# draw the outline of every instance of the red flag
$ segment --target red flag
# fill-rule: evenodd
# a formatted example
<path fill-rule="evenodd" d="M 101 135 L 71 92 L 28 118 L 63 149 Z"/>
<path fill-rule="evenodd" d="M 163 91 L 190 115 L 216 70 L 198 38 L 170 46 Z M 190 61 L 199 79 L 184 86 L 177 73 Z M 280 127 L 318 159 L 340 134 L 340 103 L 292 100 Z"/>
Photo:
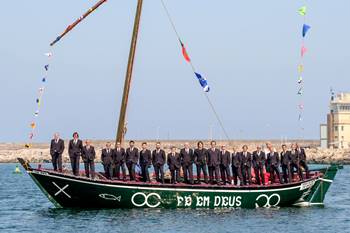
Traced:
<path fill-rule="evenodd" d="M 182 53 L 184 57 L 187 62 L 191 62 L 191 60 L 188 54 L 184 45 L 185 44 L 181 44 L 182 48 Z"/>

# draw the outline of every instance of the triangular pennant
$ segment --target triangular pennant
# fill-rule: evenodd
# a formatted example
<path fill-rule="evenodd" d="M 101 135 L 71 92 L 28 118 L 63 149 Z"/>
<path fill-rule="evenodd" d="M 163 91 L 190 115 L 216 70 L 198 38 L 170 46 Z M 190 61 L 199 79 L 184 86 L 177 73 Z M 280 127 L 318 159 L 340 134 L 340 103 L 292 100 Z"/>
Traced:
<path fill-rule="evenodd" d="M 303 89 L 301 88 L 299 89 L 297 94 L 299 95 L 303 95 Z"/>
<path fill-rule="evenodd" d="M 298 68 L 298 72 L 301 73 L 305 70 L 304 69 L 303 65 L 299 65 Z"/>
<path fill-rule="evenodd" d="M 300 110 L 303 110 L 304 109 L 304 105 L 303 104 L 299 104 L 299 106 L 298 106 Z"/>
<path fill-rule="evenodd" d="M 43 77 L 42 80 L 42 82 L 46 82 L 46 77 Z"/>
<path fill-rule="evenodd" d="M 49 68 L 49 64 L 48 64 L 44 66 L 44 67 L 47 72 Z"/>
<path fill-rule="evenodd" d="M 302 121 L 302 116 L 303 115 L 299 114 L 299 121 Z"/>
<path fill-rule="evenodd" d="M 298 13 L 303 16 L 305 16 L 307 12 L 307 7 L 305 6 L 301 6 L 303 7 L 299 8 Z"/>
<path fill-rule="evenodd" d="M 301 57 L 304 57 L 305 53 L 307 52 L 307 48 L 303 45 L 301 48 Z"/>
<path fill-rule="evenodd" d="M 179 40 L 182 48 L 182 53 L 184 58 L 187 62 L 191 62 L 191 60 L 188 54 L 185 46 L 181 40 Z"/>
<path fill-rule="evenodd" d="M 45 56 L 49 57 L 49 58 L 53 56 L 52 52 L 47 52 L 49 53 L 45 53 Z"/>
<path fill-rule="evenodd" d="M 195 72 L 195 74 L 197 78 L 198 79 L 200 84 L 205 92 L 209 92 L 210 90 L 210 88 L 208 84 L 206 79 L 201 76 L 200 74 Z"/>
<path fill-rule="evenodd" d="M 31 128 L 34 129 L 35 129 L 36 125 L 35 122 L 32 122 L 30 125 Z"/>
<path fill-rule="evenodd" d="M 302 32 L 302 36 L 305 37 L 307 33 L 311 28 L 312 27 L 306 24 L 303 24 Z"/>

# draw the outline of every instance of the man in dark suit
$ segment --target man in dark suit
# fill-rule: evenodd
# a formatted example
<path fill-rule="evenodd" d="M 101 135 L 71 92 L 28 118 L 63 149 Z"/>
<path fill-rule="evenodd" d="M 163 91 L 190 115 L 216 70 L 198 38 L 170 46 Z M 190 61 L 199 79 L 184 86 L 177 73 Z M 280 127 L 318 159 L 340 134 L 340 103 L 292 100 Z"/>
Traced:
<path fill-rule="evenodd" d="M 85 173 L 86 177 L 90 178 L 90 171 L 91 173 L 91 178 L 94 179 L 95 177 L 95 166 L 94 162 L 96 154 L 93 146 L 91 146 L 91 142 L 88 140 L 86 140 L 85 144 L 87 144 L 83 147 L 82 154 L 82 158 L 84 163 Z"/>
<path fill-rule="evenodd" d="M 114 155 L 113 159 L 114 163 L 114 172 L 117 179 L 120 180 L 120 170 L 122 170 L 123 180 L 126 181 L 126 173 L 125 162 L 126 156 L 125 149 L 121 147 L 121 143 L 117 141 L 116 146 L 116 147 L 114 151 Z"/>
<path fill-rule="evenodd" d="M 241 164 L 242 164 L 241 154 L 240 152 L 236 152 L 236 150 L 237 149 L 233 148 L 232 159 L 232 176 L 234 181 L 234 185 L 237 185 L 238 183 L 238 179 L 239 177 L 241 187 L 244 183 L 243 180 Z"/>
<path fill-rule="evenodd" d="M 290 182 L 292 182 L 294 178 L 294 173 L 296 169 L 297 172 L 300 180 L 303 180 L 303 176 L 302 172 L 300 168 L 299 161 L 300 161 L 298 152 L 295 144 L 293 144 L 291 145 L 290 158 L 290 174 L 289 178 Z"/>
<path fill-rule="evenodd" d="M 219 176 L 220 156 L 220 152 L 216 147 L 216 143 L 215 141 L 211 141 L 211 147 L 212 148 L 208 149 L 208 163 L 209 175 L 210 183 L 214 184 L 214 173 L 215 175 L 215 179 L 217 184 L 219 184 Z"/>
<path fill-rule="evenodd" d="M 296 143 L 296 146 L 299 157 L 299 164 L 300 168 L 303 168 L 306 174 L 306 179 L 310 178 L 309 177 L 309 169 L 307 163 L 305 149 L 301 147 Z"/>
<path fill-rule="evenodd" d="M 134 146 L 135 142 L 131 140 L 129 143 L 129 148 L 127 148 L 126 153 L 126 164 L 129 172 L 130 180 L 133 181 L 134 181 L 136 177 L 135 176 L 135 167 L 139 160 L 139 153 L 138 149 Z"/>
<path fill-rule="evenodd" d="M 282 146 L 282 150 L 280 154 L 281 158 L 281 165 L 283 177 L 283 182 L 285 183 L 292 182 L 291 176 L 290 165 L 290 151 L 287 151 L 287 147 L 284 143 Z"/>
<path fill-rule="evenodd" d="M 167 161 L 168 166 L 171 173 L 171 183 L 173 184 L 177 184 L 175 183 L 179 182 L 179 176 L 181 164 L 180 154 L 178 153 L 176 153 L 176 147 L 173 146 L 171 149 L 171 153 L 168 154 Z"/>
<path fill-rule="evenodd" d="M 274 149 L 270 143 L 268 143 L 267 148 L 268 148 L 270 152 L 267 155 L 267 163 L 269 168 L 270 174 L 270 179 L 272 184 L 275 183 L 275 173 L 278 178 L 281 184 L 281 178 L 279 168 L 279 164 L 280 162 L 278 153 L 274 151 Z"/>
<path fill-rule="evenodd" d="M 231 154 L 228 150 L 227 152 L 225 145 L 222 145 L 221 147 L 220 158 L 221 164 L 220 162 L 220 167 L 221 177 L 223 184 L 226 184 L 226 182 L 231 183 L 230 165 L 231 163 Z"/>
<path fill-rule="evenodd" d="M 184 177 L 184 182 L 187 183 L 193 184 L 193 169 L 194 157 L 193 150 L 189 148 L 189 143 L 185 143 L 184 148 L 180 150 L 181 165 L 182 165 Z"/>
<path fill-rule="evenodd" d="M 113 175 L 113 163 L 114 151 L 111 147 L 111 143 L 109 142 L 106 143 L 106 148 L 102 149 L 101 159 L 103 167 L 104 167 L 105 175 L 107 179 L 112 179 Z"/>
<path fill-rule="evenodd" d="M 147 144 L 148 143 L 144 142 L 142 144 L 142 149 L 140 152 L 140 164 L 141 168 L 142 180 L 144 182 L 151 182 L 150 178 L 149 177 L 149 173 L 148 169 L 151 167 L 152 163 L 152 158 L 151 151 L 147 149 Z"/>
<path fill-rule="evenodd" d="M 79 176 L 79 169 L 80 161 L 80 157 L 82 153 L 83 148 L 83 144 L 81 140 L 79 138 L 79 134 L 76 132 L 74 132 L 73 135 L 73 139 L 70 140 L 69 145 L 68 152 L 70 159 L 71 163 L 72 171 L 75 176 Z"/>
<path fill-rule="evenodd" d="M 254 170 L 256 181 L 257 184 L 262 185 L 260 184 L 265 185 L 264 168 L 266 161 L 266 156 L 264 151 L 263 153 L 261 146 L 257 146 L 257 150 L 253 152 L 253 158 L 252 162 Z"/>
<path fill-rule="evenodd" d="M 60 137 L 58 133 L 56 133 L 55 132 L 54 137 L 51 141 L 50 150 L 50 154 L 52 158 L 52 162 L 54 170 L 55 171 L 63 172 L 62 171 L 62 155 L 64 151 L 65 147 L 64 146 L 64 142 Z"/>
<path fill-rule="evenodd" d="M 207 161 L 208 154 L 206 149 L 203 146 L 203 142 L 201 141 L 200 140 L 197 144 L 197 149 L 194 150 L 194 160 L 196 165 L 197 171 L 197 180 L 199 184 L 201 181 L 201 172 L 203 172 L 204 179 L 205 183 L 208 183 Z"/>
<path fill-rule="evenodd" d="M 252 157 L 251 153 L 249 152 L 248 151 L 248 147 L 249 146 L 245 145 L 242 147 L 243 151 L 241 153 L 242 166 L 243 182 L 244 185 L 250 185 L 252 182 L 251 175 Z"/>
<path fill-rule="evenodd" d="M 157 142 L 156 144 L 156 148 L 152 153 L 152 161 L 154 169 L 156 176 L 156 181 L 159 182 L 164 183 L 164 165 L 166 161 L 166 156 L 165 151 L 161 149 L 161 145 L 160 142 Z"/>

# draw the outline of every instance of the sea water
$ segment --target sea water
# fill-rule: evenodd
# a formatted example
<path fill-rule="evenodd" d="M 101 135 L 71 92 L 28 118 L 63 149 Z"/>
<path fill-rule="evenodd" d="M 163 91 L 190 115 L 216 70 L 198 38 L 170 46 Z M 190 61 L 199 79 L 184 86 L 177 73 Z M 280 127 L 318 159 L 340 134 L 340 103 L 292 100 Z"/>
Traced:
<path fill-rule="evenodd" d="M 325 207 L 297 208 L 263 209 L 207 210 L 171 210 L 161 209 L 101 210 L 67 209 L 58 209 L 54 207 L 39 189 L 30 177 L 22 170 L 23 174 L 13 174 L 16 164 L 0 164 L 0 233 L 21 232 L 42 233 L 51 232 L 80 232 L 89 233 L 108 232 L 112 233 L 141 232 L 153 233 L 176 232 L 200 233 L 247 232 L 256 232 L 260 233 L 267 232 L 339 232 L 343 233 L 350 232 L 350 166 L 345 166 L 343 170 L 339 171 L 326 197 Z M 101 165 L 96 167 L 101 171 Z"/>

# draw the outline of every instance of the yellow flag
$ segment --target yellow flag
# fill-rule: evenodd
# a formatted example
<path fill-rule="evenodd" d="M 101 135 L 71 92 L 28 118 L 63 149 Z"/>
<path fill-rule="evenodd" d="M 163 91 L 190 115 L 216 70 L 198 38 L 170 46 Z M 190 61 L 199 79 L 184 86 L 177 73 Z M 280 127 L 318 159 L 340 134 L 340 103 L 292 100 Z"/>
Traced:
<path fill-rule="evenodd" d="M 305 70 L 304 69 L 303 65 L 299 65 L 298 68 L 298 72 L 301 73 Z"/>
<path fill-rule="evenodd" d="M 300 7 L 298 11 L 301 16 L 305 16 L 306 15 L 307 7 L 306 6 L 302 6 L 301 9 Z"/>

